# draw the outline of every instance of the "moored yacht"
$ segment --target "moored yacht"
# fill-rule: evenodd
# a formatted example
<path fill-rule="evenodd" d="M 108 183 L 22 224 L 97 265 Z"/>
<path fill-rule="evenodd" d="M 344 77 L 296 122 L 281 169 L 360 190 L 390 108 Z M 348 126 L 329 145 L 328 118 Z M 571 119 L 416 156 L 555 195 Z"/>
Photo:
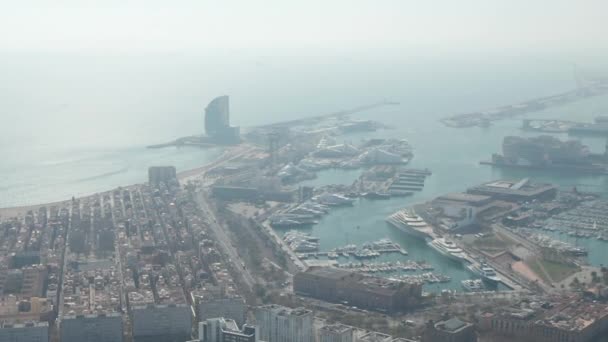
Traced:
<path fill-rule="evenodd" d="M 453 242 L 444 238 L 438 238 L 428 242 L 429 246 L 441 254 L 445 256 L 454 260 L 462 262 L 463 261 L 467 261 L 467 256 L 465 252 Z"/>
<path fill-rule="evenodd" d="M 475 279 L 477 280 L 465 280 L 461 281 L 462 286 L 466 291 L 471 292 L 479 292 L 484 290 L 485 288 L 483 282 L 479 279 Z"/>
<path fill-rule="evenodd" d="M 423 218 L 422 218 L 414 212 L 409 210 L 400 210 L 387 218 L 387 222 L 396 227 L 400 230 L 409 234 L 419 237 L 424 238 L 428 238 L 432 232 L 432 227 L 425 222 Z"/>
<path fill-rule="evenodd" d="M 467 266 L 467 269 L 479 276 L 484 280 L 492 284 L 498 284 L 501 280 L 500 278 L 492 267 L 485 263 L 480 264 L 471 264 Z"/>
<path fill-rule="evenodd" d="M 338 194 L 333 194 L 327 193 L 317 197 L 316 199 L 320 204 L 330 206 L 340 206 L 353 205 L 354 199 L 349 198 L 345 196 Z"/>

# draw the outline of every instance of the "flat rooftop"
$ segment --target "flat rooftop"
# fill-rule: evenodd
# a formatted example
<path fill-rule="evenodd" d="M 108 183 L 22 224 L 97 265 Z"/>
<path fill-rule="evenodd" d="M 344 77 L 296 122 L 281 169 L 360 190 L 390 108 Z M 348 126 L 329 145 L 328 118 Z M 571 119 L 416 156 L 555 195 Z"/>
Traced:
<path fill-rule="evenodd" d="M 322 331 L 338 333 L 345 333 L 353 330 L 353 328 L 349 326 L 342 324 L 334 324 L 330 325 L 325 325 L 319 329 Z"/>
<path fill-rule="evenodd" d="M 517 180 L 513 181 L 509 180 L 498 180 L 485 183 L 467 189 L 467 193 L 478 195 L 486 195 L 490 196 L 497 195 L 512 195 L 524 197 L 531 197 L 540 195 L 548 191 L 555 190 L 559 187 L 551 184 L 532 183 L 525 179 L 522 180 Z"/>
<path fill-rule="evenodd" d="M 22 328 L 41 327 L 48 328 L 49 326 L 48 322 L 40 322 L 34 321 L 19 323 L 13 323 L 6 321 L 0 321 L 0 329 L 18 328 Z"/>
<path fill-rule="evenodd" d="M 354 276 L 355 273 L 345 270 L 337 268 L 327 267 L 310 267 L 305 273 L 316 276 L 328 279 L 332 279 L 337 280 L 350 276 Z"/>
<path fill-rule="evenodd" d="M 451 193 L 440 196 L 435 199 L 438 200 L 451 201 L 458 202 L 465 202 L 474 204 L 491 200 L 491 196 L 470 194 L 461 192 L 457 193 Z"/>
<path fill-rule="evenodd" d="M 444 321 L 439 322 L 434 325 L 436 329 L 452 333 L 455 333 L 460 331 L 470 326 L 471 326 L 471 324 L 464 322 L 457 318 L 451 318 L 451 319 Z"/>
<path fill-rule="evenodd" d="M 392 338 L 390 335 L 384 334 L 377 332 L 371 332 L 369 333 L 364 335 L 359 338 L 358 341 L 367 342 L 384 342 L 392 340 Z"/>

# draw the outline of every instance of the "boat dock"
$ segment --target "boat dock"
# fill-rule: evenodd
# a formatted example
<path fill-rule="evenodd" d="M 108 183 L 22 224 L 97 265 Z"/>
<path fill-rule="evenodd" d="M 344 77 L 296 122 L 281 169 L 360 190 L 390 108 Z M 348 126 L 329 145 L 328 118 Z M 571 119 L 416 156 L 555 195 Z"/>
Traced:
<path fill-rule="evenodd" d="M 538 111 L 555 106 L 580 100 L 591 96 L 604 95 L 607 91 L 606 80 L 599 80 L 589 84 L 583 89 L 579 88 L 550 96 L 541 97 L 515 104 L 492 108 L 485 110 L 454 115 L 440 119 L 443 124 L 449 127 L 460 128 L 479 126 L 480 127 L 486 127 L 495 121 L 512 118 L 512 117 Z"/>
<path fill-rule="evenodd" d="M 427 169 L 418 169 L 404 168 L 393 165 L 382 165 L 376 166 L 365 172 L 361 176 L 353 185 L 353 191 L 359 193 L 361 196 L 372 199 L 387 199 L 391 197 L 404 196 L 408 196 L 412 195 L 416 192 L 423 190 L 426 177 L 432 175 L 431 171 Z"/>
<path fill-rule="evenodd" d="M 404 256 L 409 255 L 407 251 L 401 248 L 397 249 L 387 249 L 369 250 L 369 252 L 365 252 L 365 250 L 347 251 L 336 252 L 336 251 L 321 252 L 299 253 L 297 254 L 300 259 L 323 258 L 336 259 L 340 257 L 344 257 L 346 258 L 353 257 L 359 259 L 366 259 L 378 257 L 382 254 L 386 254 L 399 253 Z"/>
<path fill-rule="evenodd" d="M 411 169 L 404 169 L 397 172 L 397 173 L 395 178 L 389 186 L 387 192 L 392 195 L 396 195 L 406 194 L 423 190 L 426 177 L 432 174 L 429 170 Z"/>
<path fill-rule="evenodd" d="M 430 271 L 435 270 L 433 266 L 425 262 L 417 262 L 409 260 L 408 261 L 402 262 L 398 261 L 394 262 L 368 263 L 367 262 L 355 263 L 338 264 L 337 267 L 344 268 L 355 271 L 365 273 L 390 272 L 404 271 L 408 272 L 419 271 Z"/>
<path fill-rule="evenodd" d="M 496 273 L 500 278 L 500 283 L 501 283 L 512 290 L 523 290 L 523 287 L 517 281 L 513 280 L 511 276 L 504 270 L 495 263 L 489 258 L 485 262 L 493 268 Z M 481 263 L 472 257 L 471 258 L 472 253 L 474 255 L 480 254 L 472 251 L 464 246 L 460 246 L 465 252 L 467 256 L 466 261 L 470 264 L 478 268 L 481 267 Z"/>

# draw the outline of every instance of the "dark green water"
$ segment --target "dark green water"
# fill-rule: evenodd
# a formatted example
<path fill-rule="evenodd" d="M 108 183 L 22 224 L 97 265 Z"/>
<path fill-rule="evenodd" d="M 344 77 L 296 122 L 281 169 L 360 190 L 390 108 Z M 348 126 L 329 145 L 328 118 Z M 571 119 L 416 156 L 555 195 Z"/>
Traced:
<path fill-rule="evenodd" d="M 437 285 L 427 285 L 424 289 L 435 290 L 444 288 L 461 289 L 460 281 L 472 277 L 463 267 L 428 248 L 424 242 L 399 231 L 385 222 L 386 217 L 401 208 L 429 200 L 444 193 L 464 191 L 470 186 L 495 179 L 511 179 L 529 177 L 534 181 L 555 183 L 566 189 L 575 185 L 582 190 L 606 193 L 608 189 L 608 177 L 570 174 L 543 170 L 508 170 L 479 165 L 479 161 L 489 159 L 492 153 L 500 151 L 503 137 L 507 135 L 525 135 L 532 136 L 538 134 L 520 131 L 522 117 L 515 119 L 496 122 L 492 127 L 459 129 L 444 127 L 437 119 L 443 115 L 436 113 L 407 113 L 407 109 L 399 106 L 382 108 L 360 116 L 392 124 L 396 129 L 379 131 L 369 135 L 348 135 L 344 140 L 356 142 L 366 136 L 407 138 L 415 149 L 415 156 L 409 166 L 416 168 L 430 168 L 434 174 L 426 179 L 424 190 L 411 197 L 377 201 L 361 199 L 352 207 L 334 209 L 320 220 L 319 224 L 304 230 L 320 238 L 321 250 L 325 251 L 351 243 L 360 245 L 365 242 L 388 237 L 409 251 L 409 256 L 387 255 L 377 258 L 374 262 L 394 260 L 426 260 L 435 267 L 435 271 L 452 277 L 452 283 Z M 585 121 L 591 121 L 596 115 L 608 115 L 608 95 L 588 99 L 539 112 L 528 114 L 527 118 L 552 118 Z M 329 170 L 320 173 L 317 179 L 307 182 L 316 186 L 336 183 L 349 184 L 358 176 L 360 171 L 346 170 Z M 590 249 L 589 261 L 596 266 L 608 260 L 608 244 L 591 239 L 581 241 L 581 245 Z M 595 152 L 603 152 L 606 139 L 601 137 L 582 139 Z M 568 241 L 569 237 L 565 235 L 556 235 L 561 239 Z M 558 136 L 563 139 L 569 137 L 564 134 Z M 339 262 L 348 262 L 342 257 Z"/>

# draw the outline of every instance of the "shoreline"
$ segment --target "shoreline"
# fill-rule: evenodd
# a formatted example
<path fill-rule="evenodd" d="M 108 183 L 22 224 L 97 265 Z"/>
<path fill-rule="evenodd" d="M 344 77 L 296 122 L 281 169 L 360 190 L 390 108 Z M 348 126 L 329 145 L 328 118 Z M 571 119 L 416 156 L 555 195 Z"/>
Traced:
<path fill-rule="evenodd" d="M 373 103 L 335 112 L 292 120 L 276 122 L 276 123 L 251 127 L 260 129 L 313 121 L 334 116 L 343 116 L 383 106 L 394 105 L 398 105 L 398 102 L 384 100 Z M 0 208 L 0 219 L 5 218 L 17 217 L 25 214 L 31 210 L 37 210 L 41 207 L 45 207 L 64 205 L 70 202 L 72 198 L 64 200 L 60 200 L 51 202 Z M 210 167 L 222 161 L 229 153 L 234 148 L 238 148 L 248 145 L 244 142 L 234 146 L 218 146 L 225 148 L 225 151 L 215 159 L 195 168 L 184 170 L 177 173 L 177 178 L 181 181 L 196 177 Z M 100 194 L 110 192 L 120 187 L 124 188 L 144 184 L 145 182 L 135 183 L 114 187 L 105 191 L 77 197 L 79 199 L 85 199 Z M 146 148 L 152 148 L 149 146 L 154 146 L 154 148 L 177 147 L 174 142 L 185 138 L 180 138 L 172 142 L 162 144 L 146 146 Z M 219 147 L 216 145 L 210 145 L 204 147 Z"/>
<path fill-rule="evenodd" d="M 23 216 L 29 211 L 35 211 L 42 207 L 65 206 L 71 202 L 71 198 L 63 200 L 27 205 L 0 208 L 0 220 L 10 218 Z M 232 151 L 241 147 L 247 146 L 245 143 L 240 145 L 234 146 L 234 149 L 230 148 L 226 148 L 224 152 L 215 159 L 197 167 L 181 171 L 176 174 L 179 181 L 186 181 L 191 178 L 199 176 L 210 168 L 222 161 Z M 105 194 L 113 191 L 119 188 L 126 188 L 143 185 L 148 182 L 139 182 L 125 185 L 116 186 L 104 191 L 94 193 L 81 196 L 75 196 L 76 199 L 87 199 L 97 195 Z"/>

